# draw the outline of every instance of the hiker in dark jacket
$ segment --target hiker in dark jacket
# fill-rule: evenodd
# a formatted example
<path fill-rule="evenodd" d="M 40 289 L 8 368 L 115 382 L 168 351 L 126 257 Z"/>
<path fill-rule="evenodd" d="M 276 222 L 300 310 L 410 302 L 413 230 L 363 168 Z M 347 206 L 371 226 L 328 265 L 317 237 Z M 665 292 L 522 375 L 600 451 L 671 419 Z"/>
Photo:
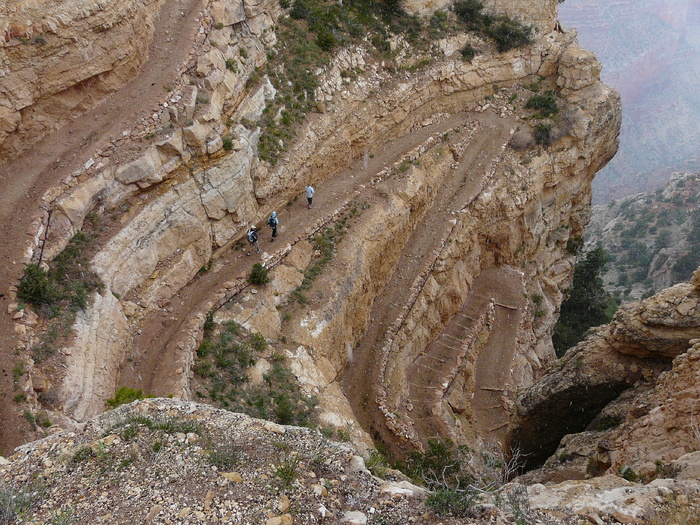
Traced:
<path fill-rule="evenodd" d="M 251 226 L 246 235 L 248 241 L 251 246 L 254 246 L 257 252 L 260 252 L 260 249 L 258 245 L 258 235 L 255 226 Z M 250 246 L 246 255 L 250 255 Z"/>
<path fill-rule="evenodd" d="M 268 226 L 271 228 L 272 232 L 272 237 L 271 242 L 275 242 L 274 241 L 277 236 L 277 228 L 279 224 L 279 220 L 278 220 L 276 212 L 273 211 L 267 221 Z"/>

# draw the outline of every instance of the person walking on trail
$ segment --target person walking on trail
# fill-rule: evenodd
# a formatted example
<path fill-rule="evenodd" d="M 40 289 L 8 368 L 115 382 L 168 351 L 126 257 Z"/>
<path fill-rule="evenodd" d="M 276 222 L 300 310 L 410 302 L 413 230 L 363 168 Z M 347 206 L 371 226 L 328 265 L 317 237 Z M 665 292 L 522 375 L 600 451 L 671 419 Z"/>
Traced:
<path fill-rule="evenodd" d="M 267 221 L 268 226 L 271 228 L 272 232 L 272 237 L 271 242 L 275 242 L 274 241 L 277 236 L 277 228 L 279 224 L 279 220 L 278 220 L 276 212 L 273 211 Z"/>
<path fill-rule="evenodd" d="M 257 252 L 261 252 L 258 243 L 258 235 L 255 226 L 251 226 L 246 235 L 248 241 L 250 245 L 247 254 L 249 257 L 250 253 L 250 247 L 254 246 Z"/>
<path fill-rule="evenodd" d="M 308 209 L 312 209 L 312 202 L 315 191 L 313 187 L 309 184 L 307 186 L 305 191 L 308 204 Z"/>

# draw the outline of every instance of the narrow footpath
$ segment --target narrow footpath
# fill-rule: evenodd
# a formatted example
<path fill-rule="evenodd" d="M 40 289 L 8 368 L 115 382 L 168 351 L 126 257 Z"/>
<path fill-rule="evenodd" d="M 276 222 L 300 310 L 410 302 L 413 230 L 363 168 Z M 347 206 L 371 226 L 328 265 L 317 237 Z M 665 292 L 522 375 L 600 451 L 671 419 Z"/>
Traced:
<path fill-rule="evenodd" d="M 484 113 L 479 119 L 482 128 L 470 142 L 459 161 L 459 166 L 440 190 L 431 207 L 426 211 L 424 220 L 417 226 L 403 250 L 399 264 L 401 271 L 395 272 L 373 304 L 371 317 L 373 321 L 359 345 L 353 352 L 354 362 L 347 369 L 342 380 L 342 386 L 362 427 L 376 440 L 382 442 L 399 455 L 406 451 L 389 428 L 376 402 L 379 385 L 378 381 L 372 381 L 371 388 L 367 388 L 367 378 L 375 378 L 381 367 L 382 351 L 387 339 L 386 330 L 400 314 L 409 297 L 411 285 L 415 277 L 428 263 L 432 253 L 439 248 L 439 242 L 450 232 L 452 215 L 477 195 L 482 182 L 490 170 L 492 162 L 498 155 L 502 147 L 509 139 L 512 122 L 507 119 L 501 119 L 490 113 Z M 422 372 L 411 377 L 416 384 L 423 384 Z M 433 377 L 429 375 L 427 381 L 433 381 Z"/>
<path fill-rule="evenodd" d="M 119 384 L 141 389 L 145 392 L 155 395 L 179 394 L 177 374 L 183 372 L 176 370 L 177 356 L 189 334 L 184 330 L 190 318 L 203 310 L 212 297 L 226 282 L 245 277 L 250 273 L 252 265 L 260 260 L 254 256 L 247 257 L 244 251 L 231 249 L 215 261 L 211 271 L 198 275 L 172 298 L 168 310 L 161 309 L 152 311 L 141 324 L 140 333 L 136 336 L 130 361 L 123 369 Z M 309 236 L 309 226 L 314 224 L 320 219 L 330 217 L 345 204 L 361 197 L 365 185 L 380 171 L 393 163 L 406 153 L 429 138 L 461 125 L 472 117 L 465 113 L 459 113 L 389 142 L 371 159 L 358 158 L 347 168 L 315 186 L 314 207 L 309 211 L 301 191 L 298 199 L 290 205 L 281 204 L 277 210 L 280 225 L 277 239 L 274 243 L 270 242 L 269 228 L 264 225 L 265 216 L 259 219 L 260 245 L 262 251 L 272 255 L 285 249 L 287 245 Z"/>

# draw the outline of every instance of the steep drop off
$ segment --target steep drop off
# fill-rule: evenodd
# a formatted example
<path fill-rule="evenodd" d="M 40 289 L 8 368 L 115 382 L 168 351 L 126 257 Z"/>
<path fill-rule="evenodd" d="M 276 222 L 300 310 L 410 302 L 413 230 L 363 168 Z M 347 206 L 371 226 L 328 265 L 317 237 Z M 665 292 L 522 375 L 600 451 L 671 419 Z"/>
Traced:
<path fill-rule="evenodd" d="M 481 437 L 502 439 L 513 391 L 532 382 L 553 355 L 548 336 L 574 261 L 566 242 L 582 233 L 588 216 L 591 179 L 616 151 L 620 117 L 619 97 L 598 80 L 599 64 L 566 33 L 539 34 L 532 45 L 502 53 L 476 35 L 459 33 L 438 38 L 430 49 L 414 49 L 398 35 L 390 44 L 391 57 L 379 57 L 366 42 L 342 49 L 315 75 L 315 108 L 298 127 L 296 139 L 280 138 L 281 157 L 270 157 L 269 133 L 293 113 L 284 85 L 273 82 L 284 69 L 262 69 L 283 47 L 272 27 L 293 27 L 277 4 L 211 2 L 206 9 L 185 74 L 167 88 L 157 111 L 92 155 L 79 170 L 44 197 L 46 211 L 34 224 L 26 260 L 53 259 L 86 223 L 96 235 L 89 262 L 105 286 L 76 317 L 73 331 L 50 358 L 35 366 L 27 357 L 43 345 L 51 322 L 14 314 L 28 376 L 16 379 L 35 411 L 41 402 L 62 425 L 84 420 L 102 411 L 106 400 L 122 384 L 162 395 L 192 396 L 192 370 L 203 327 L 212 312 L 222 320 L 225 308 L 249 295 L 271 301 L 259 311 L 265 321 L 253 322 L 249 314 L 235 319 L 283 349 L 302 386 L 319 395 L 321 420 L 344 422 L 352 427 L 354 440 L 367 444 L 378 437 L 400 450 L 421 446 L 436 429 L 461 442 Z M 294 288 L 286 285 L 274 294 L 253 294 L 244 280 L 252 262 L 234 249 L 250 223 L 261 224 L 272 209 L 280 212 L 281 232 L 276 244 L 263 243 L 262 261 L 275 273 L 284 269 L 293 249 L 358 205 L 362 210 L 335 247 L 332 261 L 311 286 L 310 303 L 285 314 L 274 307 L 287 305 Z M 554 89 L 560 112 L 549 128 L 524 107 L 534 93 Z M 293 201 L 308 181 L 316 185 L 319 205 L 305 215 Z M 459 51 L 468 42 L 481 52 L 468 63 Z M 270 123 L 266 111 L 277 99 L 286 101 Z M 538 143 L 536 123 L 548 130 L 548 148 Z M 551 30 L 554 19 L 537 23 Z M 426 397 L 425 386 L 438 387 Z"/>

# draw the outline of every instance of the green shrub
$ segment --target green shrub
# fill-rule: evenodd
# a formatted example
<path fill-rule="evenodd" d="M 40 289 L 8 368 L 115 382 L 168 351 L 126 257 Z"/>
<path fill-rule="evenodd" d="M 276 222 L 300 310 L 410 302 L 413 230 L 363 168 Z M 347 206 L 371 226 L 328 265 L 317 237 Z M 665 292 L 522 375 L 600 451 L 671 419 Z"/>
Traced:
<path fill-rule="evenodd" d="M 18 287 L 17 296 L 20 300 L 37 307 L 44 305 L 52 305 L 61 299 L 61 294 L 56 283 L 49 279 L 48 273 L 37 265 L 32 263 L 25 267 L 24 274 Z"/>
<path fill-rule="evenodd" d="M 233 148 L 233 139 L 229 136 L 225 136 L 222 138 L 223 148 L 223 149 L 227 151 L 231 151 Z"/>
<path fill-rule="evenodd" d="M 542 94 L 535 94 L 529 99 L 525 106 L 528 109 L 533 109 L 537 111 L 536 116 L 539 118 L 546 118 L 557 114 L 559 110 L 557 103 L 555 91 L 549 90 Z"/>
<path fill-rule="evenodd" d="M 583 246 L 584 244 L 584 239 L 582 235 L 576 235 L 571 237 L 567 240 L 566 249 L 569 254 L 573 255 L 577 255 Z"/>
<path fill-rule="evenodd" d="M 337 46 L 338 42 L 336 38 L 331 31 L 323 31 L 318 34 L 316 41 L 317 46 L 324 51 L 330 51 Z"/>
<path fill-rule="evenodd" d="M 144 395 L 141 389 L 135 389 L 123 386 L 116 390 L 114 397 L 107 399 L 107 405 L 111 408 L 115 408 L 121 405 L 130 403 L 136 400 L 140 400 L 150 396 L 144 396 Z"/>
<path fill-rule="evenodd" d="M 447 487 L 457 489 L 461 489 L 469 485 L 471 479 L 464 470 L 465 466 L 460 459 L 460 449 L 450 440 L 429 440 L 428 445 L 428 450 L 424 452 L 411 452 L 407 455 L 405 471 L 410 477 L 426 485 L 433 490 L 440 489 Z"/>
<path fill-rule="evenodd" d="M 70 311 L 75 312 L 86 307 L 90 292 L 102 289 L 102 284 L 97 275 L 89 269 L 89 260 L 84 251 L 92 241 L 92 237 L 79 231 L 69 242 L 64 250 L 52 261 L 48 273 L 36 264 L 30 264 L 25 267 L 24 274 L 18 287 L 18 298 L 23 301 L 36 307 L 49 307 L 50 317 L 56 314 L 61 304 L 66 304 L 70 306 Z"/>
<path fill-rule="evenodd" d="M 457 517 L 472 517 L 475 504 L 479 501 L 479 493 L 471 488 L 466 490 L 439 490 L 432 493 L 427 497 L 425 504 L 439 514 L 450 515 Z"/>
<path fill-rule="evenodd" d="M 591 430 L 598 431 L 604 431 L 610 429 L 615 428 L 620 425 L 622 421 L 620 417 L 608 415 L 605 415 L 595 420 L 591 426 Z"/>
<path fill-rule="evenodd" d="M 22 521 L 18 521 L 24 511 L 28 510 L 32 502 L 32 494 L 24 490 L 14 488 L 3 484 L 0 488 L 0 523 L 10 525 L 16 523 L 22 523 Z"/>
<path fill-rule="evenodd" d="M 283 487 L 289 488 L 293 485 L 299 474 L 299 467 L 300 459 L 298 455 L 285 454 L 281 459 L 278 465 L 276 466 L 274 471 L 275 475 L 280 481 Z"/>
<path fill-rule="evenodd" d="M 601 275 L 609 260 L 607 253 L 602 247 L 598 247 L 583 255 L 577 263 L 575 268 L 572 286 L 567 298 L 561 305 L 559 320 L 554 328 L 552 339 L 553 344 L 558 356 L 561 357 L 567 349 L 573 346 L 583 339 L 588 328 L 609 322 L 616 306 L 609 293 L 604 290 Z"/>
<path fill-rule="evenodd" d="M 389 468 L 389 464 L 385 455 L 381 454 L 378 450 L 371 450 L 369 456 L 365 461 L 365 465 L 368 470 L 375 476 L 381 479 L 385 479 L 385 477 Z"/>
<path fill-rule="evenodd" d="M 207 458 L 209 464 L 216 467 L 221 470 L 227 471 L 232 469 L 239 462 L 239 452 L 236 446 L 231 442 L 228 441 L 220 445 L 215 446 L 210 450 L 208 451 Z"/>
<path fill-rule="evenodd" d="M 255 351 L 260 352 L 264 351 L 268 347 L 268 342 L 262 334 L 258 333 L 253 333 L 250 337 L 250 341 L 251 345 Z"/>
<path fill-rule="evenodd" d="M 260 263 L 254 263 L 251 273 L 248 279 L 249 282 L 254 285 L 263 285 L 269 282 L 270 279 L 268 274 L 268 270 Z"/>
<path fill-rule="evenodd" d="M 504 52 L 516 48 L 525 46 L 531 44 L 532 40 L 531 36 L 532 28 L 524 25 L 518 21 L 509 18 L 503 17 L 494 24 L 489 27 L 486 34 L 494 40 L 497 46 L 498 52 Z"/>
<path fill-rule="evenodd" d="M 95 454 L 91 447 L 87 446 L 82 446 L 84 447 L 79 448 L 76 452 L 71 458 L 69 463 L 72 465 L 76 465 L 83 462 L 95 457 Z"/>
<path fill-rule="evenodd" d="M 534 137 L 537 144 L 542 145 L 546 147 L 552 144 L 553 139 L 551 135 L 552 124 L 546 123 L 538 123 L 535 127 Z"/>
<path fill-rule="evenodd" d="M 619 469 L 619 472 L 622 478 L 626 480 L 632 482 L 637 482 L 639 479 L 639 477 L 631 467 L 627 465 L 624 466 Z"/>
<path fill-rule="evenodd" d="M 469 62 L 474 58 L 476 54 L 476 50 L 474 48 L 471 44 L 467 44 L 461 49 L 460 53 L 461 53 L 462 60 Z"/>
<path fill-rule="evenodd" d="M 460 0 L 454 4 L 454 11 L 457 16 L 471 28 L 478 28 L 483 24 L 483 20 L 481 12 L 483 8 L 483 4 L 478 0 Z"/>
<path fill-rule="evenodd" d="M 142 425 L 146 426 L 149 430 L 156 431 L 162 431 L 168 434 L 174 434 L 181 433 L 186 434 L 190 433 L 201 434 L 202 430 L 198 421 L 183 418 L 165 417 L 159 417 L 153 418 L 141 415 L 132 415 L 125 420 L 122 424 Z"/>

